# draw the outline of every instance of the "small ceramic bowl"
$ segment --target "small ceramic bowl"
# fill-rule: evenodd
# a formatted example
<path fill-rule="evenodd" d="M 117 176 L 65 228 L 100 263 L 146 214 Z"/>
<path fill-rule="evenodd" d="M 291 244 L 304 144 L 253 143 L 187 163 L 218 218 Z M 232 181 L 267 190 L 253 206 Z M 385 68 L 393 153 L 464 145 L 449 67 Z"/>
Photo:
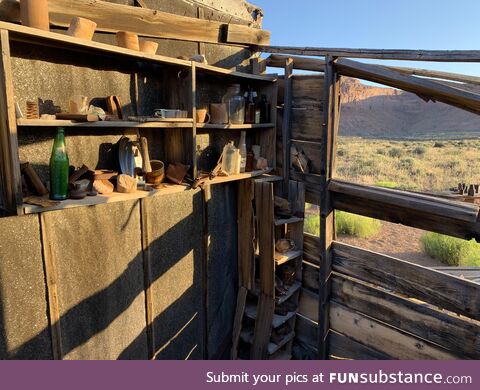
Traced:
<path fill-rule="evenodd" d="M 147 183 L 155 185 L 161 184 L 164 181 L 165 177 L 165 166 L 163 162 L 158 160 L 152 160 L 151 162 L 152 172 L 146 173 L 146 179 Z"/>

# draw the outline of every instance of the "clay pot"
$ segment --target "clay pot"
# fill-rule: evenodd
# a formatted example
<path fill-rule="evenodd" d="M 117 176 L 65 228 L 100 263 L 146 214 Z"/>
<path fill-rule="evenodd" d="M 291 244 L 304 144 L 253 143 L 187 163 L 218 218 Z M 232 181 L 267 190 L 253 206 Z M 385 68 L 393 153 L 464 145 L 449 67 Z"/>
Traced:
<path fill-rule="evenodd" d="M 197 123 L 209 123 L 211 118 L 209 113 L 207 109 L 197 109 L 196 112 L 196 119 Z"/>
<path fill-rule="evenodd" d="M 164 180 L 165 178 L 165 167 L 163 162 L 158 160 L 153 160 L 150 162 L 152 170 L 153 171 L 146 173 L 146 182 L 150 184 L 157 185 L 161 184 Z"/>
<path fill-rule="evenodd" d="M 20 17 L 22 25 L 49 31 L 49 21 L 48 4 L 48 0 L 20 0 Z"/>
<path fill-rule="evenodd" d="M 227 124 L 229 120 L 228 115 L 227 104 L 223 103 L 217 104 L 212 104 L 214 103 L 210 104 L 210 114 L 211 118 L 210 119 L 211 123 L 216 124 Z"/>
<path fill-rule="evenodd" d="M 79 17 L 74 17 L 71 21 L 67 34 L 74 37 L 87 40 L 92 40 L 97 24 L 91 20 Z"/>
<path fill-rule="evenodd" d="M 130 32 L 120 31 L 116 34 L 117 44 L 118 46 L 133 50 L 139 51 L 140 50 L 139 41 L 138 35 Z"/>
<path fill-rule="evenodd" d="M 141 51 L 148 54 L 156 54 L 159 44 L 153 41 L 143 40 L 139 42 L 140 51 Z"/>

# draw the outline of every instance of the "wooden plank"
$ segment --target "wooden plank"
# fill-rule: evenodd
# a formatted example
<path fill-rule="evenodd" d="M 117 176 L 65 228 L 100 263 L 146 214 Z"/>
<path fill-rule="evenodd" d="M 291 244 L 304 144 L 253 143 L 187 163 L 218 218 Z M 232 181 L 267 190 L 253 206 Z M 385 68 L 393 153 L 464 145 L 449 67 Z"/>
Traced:
<path fill-rule="evenodd" d="M 223 36 L 226 23 L 177 15 L 156 10 L 113 3 L 97 0 L 49 0 L 49 8 L 50 24 L 59 27 L 68 27 L 72 18 L 76 16 L 87 18 L 97 23 L 96 31 L 115 33 L 119 31 L 132 31 L 141 36 L 174 39 L 198 42 L 217 43 L 224 42 Z M 249 29 L 235 35 L 237 44 L 249 44 L 256 41 L 269 43 L 263 38 L 270 34 L 263 30 L 253 31 Z M 4 8 L 3 20 L 19 22 L 19 10 L 18 3 L 13 0 L 3 1 L 12 5 Z"/>
<path fill-rule="evenodd" d="M 45 220 L 45 214 L 40 214 L 40 223 L 42 246 L 46 285 L 49 320 L 50 330 L 52 341 L 53 358 L 56 360 L 62 360 L 63 356 L 63 352 L 61 330 L 61 323 L 57 283 L 57 270 L 54 256 L 52 250 L 52 241 L 49 236 L 49 232 Z"/>
<path fill-rule="evenodd" d="M 294 180 L 301 181 L 305 184 L 306 190 L 306 202 L 317 205 L 320 205 L 320 197 L 321 187 L 322 175 L 316 174 L 307 174 L 296 171 L 292 169 L 290 171 L 291 178 Z"/>
<path fill-rule="evenodd" d="M 262 45 L 270 45 L 270 32 L 265 30 L 237 24 L 228 24 L 226 34 L 226 43 L 235 44 Z"/>
<path fill-rule="evenodd" d="M 410 300 L 389 292 L 379 289 L 357 280 L 334 272 L 332 279 L 332 300 L 344 306 L 423 339 L 441 346 L 450 351 L 465 358 L 479 359 L 480 355 L 480 322 L 472 321 L 434 309 L 433 307 Z"/>
<path fill-rule="evenodd" d="M 271 54 L 267 59 L 267 66 L 283 68 L 287 58 L 292 58 L 294 63 L 293 65 L 294 69 L 311 71 L 324 72 L 325 62 L 326 61 L 314 58 L 307 58 L 295 56 L 288 56 Z"/>
<path fill-rule="evenodd" d="M 237 298 L 237 302 L 235 316 L 233 324 L 232 339 L 231 359 L 236 360 L 238 356 L 238 345 L 241 331 L 242 327 L 242 323 L 245 310 L 246 301 L 248 290 L 244 287 L 240 287 L 238 293 Z"/>
<path fill-rule="evenodd" d="M 340 74 L 363 79 L 397 88 L 420 95 L 434 101 L 439 101 L 451 105 L 476 113 L 480 113 L 480 95 L 443 84 L 435 81 L 424 79 L 394 71 L 378 65 L 367 64 L 345 59 L 338 59 L 335 65 Z"/>
<path fill-rule="evenodd" d="M 459 359 L 460 357 L 442 348 L 422 340 L 392 327 L 388 326 L 345 307 L 335 302 L 331 302 L 330 313 L 330 321 L 332 329 L 347 336 L 355 341 L 375 350 L 390 356 L 394 359 L 409 360 L 448 360 Z"/>
<path fill-rule="evenodd" d="M 260 288 L 261 294 L 270 297 L 274 299 L 275 295 L 274 280 L 274 272 L 273 261 L 275 252 L 274 243 L 274 205 L 273 184 L 266 182 L 255 182 L 255 193 L 256 215 L 258 238 L 258 243 L 260 258 L 260 264 L 259 269 L 260 275 Z"/>
<path fill-rule="evenodd" d="M 237 199 L 238 205 L 237 219 L 238 229 L 238 254 L 239 276 L 239 286 L 244 287 L 249 290 L 253 290 L 255 286 L 255 268 L 254 253 L 255 249 L 254 244 L 254 226 L 253 205 L 252 203 L 254 195 L 253 183 L 251 179 L 238 182 L 238 195 Z"/>
<path fill-rule="evenodd" d="M 142 241 L 143 265 L 145 296 L 146 327 L 148 351 L 148 358 L 152 360 L 155 354 L 154 325 L 154 317 L 152 289 L 152 281 L 151 256 L 149 246 L 151 241 L 149 235 L 150 228 L 149 225 L 149 217 L 147 212 L 145 212 L 143 202 L 140 202 L 141 233 Z"/>
<path fill-rule="evenodd" d="M 323 109 L 322 99 L 323 91 L 323 83 L 324 79 L 323 75 L 294 75 L 293 78 L 292 103 L 292 108 L 298 108 L 309 109 L 313 108 L 321 110 Z"/>
<path fill-rule="evenodd" d="M 54 120 L 32 119 L 17 119 L 17 127 L 62 127 L 85 128 L 96 128 L 100 129 L 107 128 L 182 128 L 189 128 L 193 127 L 193 123 L 184 118 L 180 121 L 164 122 L 145 122 L 123 121 L 108 121 L 86 122 L 76 122 L 69 120 Z"/>
<path fill-rule="evenodd" d="M 390 60 L 426 61 L 451 62 L 480 62 L 480 50 L 414 50 L 392 49 L 365 49 L 310 47 L 272 46 L 259 46 L 257 49 L 262 52 L 267 53 L 291 55 L 316 56 L 325 57 L 329 56 L 334 57 L 364 58 Z"/>
<path fill-rule="evenodd" d="M 327 338 L 330 326 L 329 325 L 330 277 L 332 265 L 332 242 L 335 237 L 335 216 L 330 192 L 327 188 L 327 183 L 331 179 L 332 171 L 332 156 L 335 152 L 336 148 L 335 141 L 336 136 L 335 132 L 338 128 L 336 121 L 338 120 L 337 113 L 337 105 L 339 101 L 338 97 L 340 92 L 337 85 L 337 76 L 333 63 L 333 58 L 327 56 L 326 60 L 323 99 L 324 105 L 321 138 L 323 141 L 321 145 L 321 161 L 320 172 L 321 176 L 320 197 L 320 239 L 319 254 L 320 258 L 319 281 L 318 317 L 319 327 L 319 343 L 318 350 L 320 359 L 327 359 L 329 355 Z"/>
<path fill-rule="evenodd" d="M 333 269 L 337 272 L 389 289 L 407 296 L 419 299 L 436 306 L 480 321 L 480 286 L 475 283 L 405 261 L 354 247 L 343 243 L 335 242 L 333 247 L 334 257 Z"/>
<path fill-rule="evenodd" d="M 0 32 L 0 47 L 1 51 L 0 62 L 0 140 L 1 160 L 0 167 L 3 193 L 1 199 L 1 203 L 5 210 L 13 214 L 22 214 L 22 190 L 20 164 L 18 154 L 18 146 L 14 95 L 11 65 L 9 35 L 8 31 L 2 29 Z"/>
<path fill-rule="evenodd" d="M 308 233 L 304 232 L 304 259 L 313 264 L 318 266 L 320 263 L 319 255 L 320 241 L 319 237 L 313 234 Z"/>
<path fill-rule="evenodd" d="M 476 205 L 463 202 L 458 202 L 446 199 L 410 192 L 378 187 L 349 183 L 345 181 L 337 180 L 332 180 L 329 184 L 329 190 L 335 193 L 340 193 L 365 199 L 365 201 L 379 202 L 422 211 L 426 213 L 458 220 L 475 223 L 478 218 L 480 208 Z"/>
<path fill-rule="evenodd" d="M 480 284 L 480 267 L 461 267 L 449 266 L 447 267 L 434 267 L 435 270 L 456 276 L 462 278 L 467 279 Z"/>
<path fill-rule="evenodd" d="M 432 70 L 412 68 L 405 67 L 385 66 L 385 68 L 399 72 L 405 74 L 427 77 L 439 79 L 448 80 L 476 85 L 480 85 L 480 77 L 448 72 Z"/>
<path fill-rule="evenodd" d="M 291 128 L 291 119 L 292 97 L 292 88 L 293 66 L 293 60 L 287 59 L 284 66 L 284 101 L 282 123 L 282 140 L 283 160 L 282 158 L 283 165 L 284 189 L 288 188 L 290 165 L 290 150 Z"/>
<path fill-rule="evenodd" d="M 302 288 L 300 294 L 298 313 L 303 316 L 313 321 L 318 323 L 318 314 L 319 298 L 318 294 L 316 294 L 308 290 Z"/>
<path fill-rule="evenodd" d="M 303 265 L 302 280 L 302 286 L 303 288 L 312 292 L 318 294 L 319 282 L 319 269 L 318 265 L 316 265 L 304 260 L 302 264 Z"/>
<path fill-rule="evenodd" d="M 271 336 L 272 328 L 272 322 L 275 306 L 274 298 L 261 293 L 259 299 L 255 324 L 253 343 L 251 349 L 251 359 L 253 360 L 266 359 L 268 350 L 268 344 Z"/>
<path fill-rule="evenodd" d="M 330 359 L 353 360 L 390 360 L 391 357 L 381 352 L 375 350 L 353 340 L 342 334 L 335 331 L 331 331 L 328 339 L 329 343 Z"/>
<path fill-rule="evenodd" d="M 295 329 L 296 339 L 312 348 L 312 349 L 316 349 L 318 345 L 317 340 L 318 342 L 318 324 L 315 322 L 299 314 L 297 314 L 296 324 Z"/>

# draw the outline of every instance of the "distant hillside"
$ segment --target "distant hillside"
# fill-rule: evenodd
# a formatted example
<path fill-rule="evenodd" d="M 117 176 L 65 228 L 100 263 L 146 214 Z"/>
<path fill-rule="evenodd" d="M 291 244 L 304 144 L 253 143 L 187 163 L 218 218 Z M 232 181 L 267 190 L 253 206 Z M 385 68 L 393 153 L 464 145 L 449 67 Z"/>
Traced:
<path fill-rule="evenodd" d="M 452 138 L 474 136 L 480 136 L 480 116 L 475 114 L 440 103 L 426 102 L 413 94 L 389 88 L 382 88 L 365 85 L 355 79 L 345 78 L 342 82 L 342 103 L 340 129 L 341 135 L 383 138 Z"/>

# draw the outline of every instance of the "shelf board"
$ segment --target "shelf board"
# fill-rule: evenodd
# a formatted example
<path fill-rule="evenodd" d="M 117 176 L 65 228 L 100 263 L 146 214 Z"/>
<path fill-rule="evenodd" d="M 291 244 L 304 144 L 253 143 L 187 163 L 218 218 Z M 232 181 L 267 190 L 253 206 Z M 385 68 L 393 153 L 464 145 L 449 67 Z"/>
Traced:
<path fill-rule="evenodd" d="M 275 257 L 274 255 L 275 261 L 275 265 L 278 266 L 292 260 L 297 258 L 303 255 L 303 251 L 301 250 L 292 250 L 285 253 L 283 253 L 275 252 Z"/>
<path fill-rule="evenodd" d="M 182 192 L 190 189 L 189 186 L 170 184 L 166 184 L 166 187 L 158 190 L 148 191 L 142 191 L 140 190 L 134 193 L 126 194 L 115 192 L 107 195 L 87 196 L 86 198 L 79 200 L 69 199 L 62 201 L 56 206 L 45 208 L 35 205 L 23 204 L 23 209 L 25 214 L 33 214 L 43 212 L 73 208 L 91 206 L 124 201 L 171 194 Z M 48 199 L 47 195 L 44 199 Z"/>
<path fill-rule="evenodd" d="M 287 225 L 290 224 L 302 222 L 304 220 L 303 218 L 295 217 L 291 217 L 287 219 L 275 219 L 275 226 Z"/>
<path fill-rule="evenodd" d="M 256 177 L 263 175 L 272 171 L 272 169 L 268 168 L 270 169 L 260 170 L 256 170 L 251 172 L 236 174 L 238 175 L 222 176 L 218 176 L 213 179 L 208 181 L 203 184 L 208 185 L 210 185 L 228 182 L 240 180 L 243 180 Z"/>
<path fill-rule="evenodd" d="M 257 124 L 221 124 L 201 123 L 197 123 L 197 129 L 218 129 L 237 130 L 260 129 L 267 128 L 271 128 L 275 127 L 275 124 L 271 123 Z"/>
<path fill-rule="evenodd" d="M 123 121 L 107 121 L 85 122 L 76 122 L 69 120 L 53 120 L 31 119 L 17 119 L 17 126 L 22 127 L 70 127 L 93 128 L 193 128 L 193 122 L 186 119 L 182 121 L 169 122 L 165 121 L 159 122 L 145 122 Z"/>
<path fill-rule="evenodd" d="M 154 54 L 149 54 L 99 42 L 84 40 L 56 32 L 45 31 L 17 24 L 6 22 L 0 22 L 0 29 L 9 31 L 9 35 L 11 40 L 21 41 L 39 45 L 48 46 L 65 50 L 72 50 L 92 54 L 98 54 L 130 59 L 134 61 L 139 61 L 150 62 L 186 68 L 192 68 L 192 62 Z M 206 64 L 195 63 L 197 72 L 239 78 L 268 82 L 274 82 L 279 78 L 275 75 L 266 76 L 264 75 L 257 75 L 239 72 Z"/>
<path fill-rule="evenodd" d="M 287 335 L 283 338 L 279 344 L 276 344 L 271 341 L 270 340 L 267 347 L 267 351 L 269 355 L 273 355 L 274 354 L 281 348 L 294 338 L 295 334 L 293 331 Z M 245 330 L 241 332 L 240 336 L 241 338 L 245 343 L 252 344 L 254 336 L 252 332 L 250 331 Z"/>
<path fill-rule="evenodd" d="M 284 316 L 283 316 L 276 314 L 273 315 L 272 326 L 273 328 L 277 328 L 292 318 L 296 315 L 296 311 L 292 311 L 294 312 L 289 312 Z M 257 307 L 253 305 L 247 305 L 245 309 L 245 315 L 250 318 L 254 320 L 256 320 L 257 314 Z"/>

